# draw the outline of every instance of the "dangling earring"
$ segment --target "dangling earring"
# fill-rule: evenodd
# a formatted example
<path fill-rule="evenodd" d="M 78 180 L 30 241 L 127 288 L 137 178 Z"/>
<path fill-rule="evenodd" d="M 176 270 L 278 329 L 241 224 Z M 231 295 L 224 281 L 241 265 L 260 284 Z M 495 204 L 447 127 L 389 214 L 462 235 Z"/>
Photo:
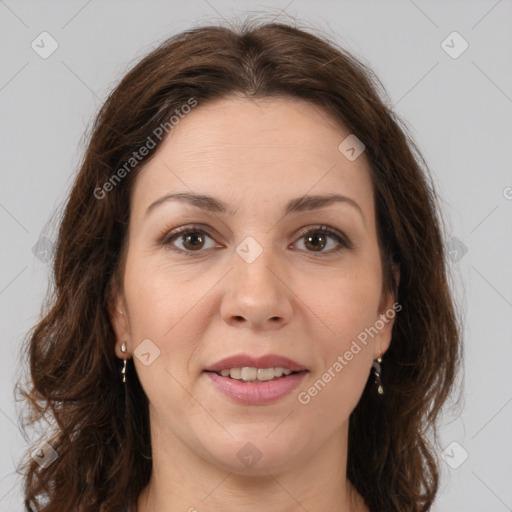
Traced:
<path fill-rule="evenodd" d="M 123 367 L 121 371 L 122 377 L 122 382 L 125 383 L 126 383 L 126 375 L 127 359 L 125 358 L 124 360 Z M 122 353 L 124 354 L 127 352 L 126 343 L 127 342 L 123 341 L 121 348 Z"/>
<path fill-rule="evenodd" d="M 378 388 L 377 387 L 378 392 L 380 395 L 384 394 L 383 388 L 381 382 L 381 367 L 380 363 L 382 362 L 382 357 L 381 359 L 380 355 L 376 361 L 375 359 L 372 365 L 375 373 L 375 384 L 377 384 Z"/>

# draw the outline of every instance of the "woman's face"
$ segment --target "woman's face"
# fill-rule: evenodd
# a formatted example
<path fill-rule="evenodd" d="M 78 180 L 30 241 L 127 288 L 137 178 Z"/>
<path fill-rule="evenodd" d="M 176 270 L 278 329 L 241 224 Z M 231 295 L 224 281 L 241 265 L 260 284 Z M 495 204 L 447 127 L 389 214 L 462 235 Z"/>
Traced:
<path fill-rule="evenodd" d="M 290 468 L 325 453 L 338 457 L 347 433 L 349 416 L 359 401 L 374 359 L 387 350 L 391 337 L 394 298 L 382 293 L 382 271 L 376 231 L 373 191 L 365 153 L 353 160 L 351 151 L 342 153 L 338 146 L 348 135 L 320 109 L 300 100 L 279 98 L 250 100 L 233 97 L 198 106 L 180 120 L 135 181 L 131 199 L 130 222 L 122 288 L 110 313 L 117 337 L 116 352 L 121 359 L 120 343 L 127 341 L 128 357 L 133 357 L 137 374 L 149 400 L 153 448 L 180 454 L 239 473 L 251 473 Z M 288 358 L 306 371 L 279 378 L 271 371 L 242 370 L 224 377 L 205 370 L 226 357 L 239 356 L 256 359 L 270 355 Z M 268 360 L 220 363 L 220 367 L 287 367 L 284 361 Z M 348 199 L 335 201 L 308 198 L 337 194 Z M 236 379 L 244 376 L 248 379 L 274 379 L 246 383 Z M 175 235 L 175 229 L 189 227 L 191 233 Z M 186 194 L 189 199 L 166 198 L 172 194 Z"/>

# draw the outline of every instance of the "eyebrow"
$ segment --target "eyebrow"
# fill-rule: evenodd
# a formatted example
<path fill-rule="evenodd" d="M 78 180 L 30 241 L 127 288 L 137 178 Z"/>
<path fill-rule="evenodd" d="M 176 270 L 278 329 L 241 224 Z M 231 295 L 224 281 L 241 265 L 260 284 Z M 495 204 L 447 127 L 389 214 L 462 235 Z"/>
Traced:
<path fill-rule="evenodd" d="M 219 199 L 207 195 L 188 193 L 172 193 L 159 198 L 148 206 L 145 215 L 146 216 L 158 206 L 173 200 L 183 201 L 203 210 L 210 212 L 230 215 L 232 216 L 236 214 L 237 209 L 233 209 L 230 205 Z M 319 209 L 337 203 L 347 204 L 358 210 L 365 223 L 366 221 L 364 214 L 360 206 L 351 198 L 338 194 L 329 194 L 325 195 L 308 195 L 290 200 L 286 205 L 284 209 L 284 215 Z"/>

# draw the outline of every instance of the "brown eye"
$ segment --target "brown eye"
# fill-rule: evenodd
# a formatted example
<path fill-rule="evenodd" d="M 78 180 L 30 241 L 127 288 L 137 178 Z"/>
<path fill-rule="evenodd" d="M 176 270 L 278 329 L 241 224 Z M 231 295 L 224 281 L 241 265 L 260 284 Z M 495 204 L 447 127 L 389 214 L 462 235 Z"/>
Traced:
<path fill-rule="evenodd" d="M 345 236 L 333 229 L 327 226 L 323 226 L 313 229 L 310 228 L 303 231 L 299 240 L 299 241 L 303 241 L 306 252 L 313 252 L 321 254 L 328 254 L 339 251 L 346 248 L 351 248 L 352 246 L 350 242 Z"/>
<path fill-rule="evenodd" d="M 170 248 L 186 253 L 199 252 L 204 252 L 203 249 L 209 249 L 215 247 L 215 244 L 212 237 L 207 233 L 204 230 L 192 227 L 187 227 L 173 231 L 162 240 L 162 245 L 171 246 Z M 209 239 L 211 240 L 210 245 L 207 245 Z"/>
<path fill-rule="evenodd" d="M 204 249 L 211 249 L 217 247 L 212 236 L 199 226 L 187 226 L 177 229 L 169 233 L 161 239 L 160 243 L 173 251 L 180 252 L 186 255 L 199 254 L 206 252 Z M 327 226 L 319 226 L 321 227 L 305 229 L 296 243 L 302 242 L 305 247 L 300 249 L 310 253 L 316 253 L 320 255 L 326 255 L 337 252 L 343 249 L 348 249 L 353 248 L 350 240 L 341 233 Z"/>
<path fill-rule="evenodd" d="M 305 246 L 309 249 L 316 251 L 321 251 L 327 244 L 326 236 L 323 234 L 315 234 L 313 235 L 307 235 L 304 237 L 305 241 Z"/>
<path fill-rule="evenodd" d="M 182 237 L 183 245 L 186 249 L 190 250 L 201 249 L 204 244 L 204 236 L 198 232 L 192 232 L 192 233 L 181 235 Z"/>

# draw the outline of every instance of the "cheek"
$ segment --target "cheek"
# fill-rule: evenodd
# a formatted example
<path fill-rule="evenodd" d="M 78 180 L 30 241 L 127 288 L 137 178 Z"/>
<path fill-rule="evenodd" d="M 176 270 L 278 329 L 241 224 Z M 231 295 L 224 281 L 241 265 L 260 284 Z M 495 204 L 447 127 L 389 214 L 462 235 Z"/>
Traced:
<path fill-rule="evenodd" d="M 333 364 L 328 365 L 325 370 L 309 382 L 300 392 L 297 397 L 298 407 L 303 417 L 311 426 L 322 425 L 323 430 L 327 432 L 334 432 L 347 421 L 360 400 L 362 394 L 369 376 L 368 367 L 364 360 L 366 356 L 361 353 L 340 370 Z"/>
<path fill-rule="evenodd" d="M 315 336 L 314 332 L 310 333 L 311 339 L 316 340 L 316 348 L 320 357 L 320 364 L 311 375 L 298 397 L 298 402 L 304 407 L 310 420 L 317 424 L 331 425 L 333 428 L 347 420 L 359 401 L 369 376 L 373 355 L 373 338 L 366 333 L 375 321 L 374 311 L 377 306 L 378 298 L 367 290 L 366 292 L 361 288 L 356 287 L 352 289 L 346 288 L 335 297 L 336 307 L 329 310 L 329 330 L 326 336 Z"/>
<path fill-rule="evenodd" d="M 151 332 L 161 338 L 166 338 L 165 334 L 169 332 L 200 299 L 202 287 L 187 278 L 187 274 L 178 271 L 167 264 L 165 258 L 158 254 L 145 254 L 141 250 L 138 254 L 135 250 L 127 260 L 124 285 L 134 337 L 141 336 L 146 336 Z"/>
<path fill-rule="evenodd" d="M 309 336 L 316 341 L 316 346 L 321 358 L 321 364 L 311 377 L 299 403 L 305 406 L 317 417 L 329 423 L 343 421 L 348 417 L 357 404 L 364 389 L 370 372 L 375 336 L 368 334 L 378 318 L 377 314 L 380 298 L 380 272 L 358 271 L 354 270 L 330 281 L 328 288 L 321 293 L 320 288 L 313 286 L 313 294 L 309 297 L 316 296 L 316 301 L 311 308 L 320 312 L 321 323 L 317 323 L 317 332 L 310 332 Z"/>
<path fill-rule="evenodd" d="M 196 347 L 198 336 L 194 329 L 201 327 L 195 322 L 191 322 L 190 317 L 196 319 L 196 307 L 199 297 L 196 298 L 191 288 L 180 282 L 179 274 L 171 272 L 149 258 L 145 261 L 136 254 L 127 260 L 124 287 L 130 321 L 130 334 L 135 365 L 140 379 L 149 396 L 152 396 L 151 389 L 159 389 L 163 386 L 172 391 L 176 382 L 187 382 L 189 378 L 189 361 Z M 143 343 L 147 343 L 152 358 L 154 354 L 158 355 L 150 365 L 146 365 L 144 359 L 139 357 Z"/>
<path fill-rule="evenodd" d="M 372 325 L 376 321 L 381 292 L 380 273 L 366 269 L 358 269 L 354 267 L 345 272 L 334 275 L 326 281 L 313 281 L 304 283 L 304 288 L 309 290 L 306 301 L 313 311 L 317 312 L 328 334 L 326 339 L 330 339 L 333 349 L 341 350 L 362 331 Z"/>

